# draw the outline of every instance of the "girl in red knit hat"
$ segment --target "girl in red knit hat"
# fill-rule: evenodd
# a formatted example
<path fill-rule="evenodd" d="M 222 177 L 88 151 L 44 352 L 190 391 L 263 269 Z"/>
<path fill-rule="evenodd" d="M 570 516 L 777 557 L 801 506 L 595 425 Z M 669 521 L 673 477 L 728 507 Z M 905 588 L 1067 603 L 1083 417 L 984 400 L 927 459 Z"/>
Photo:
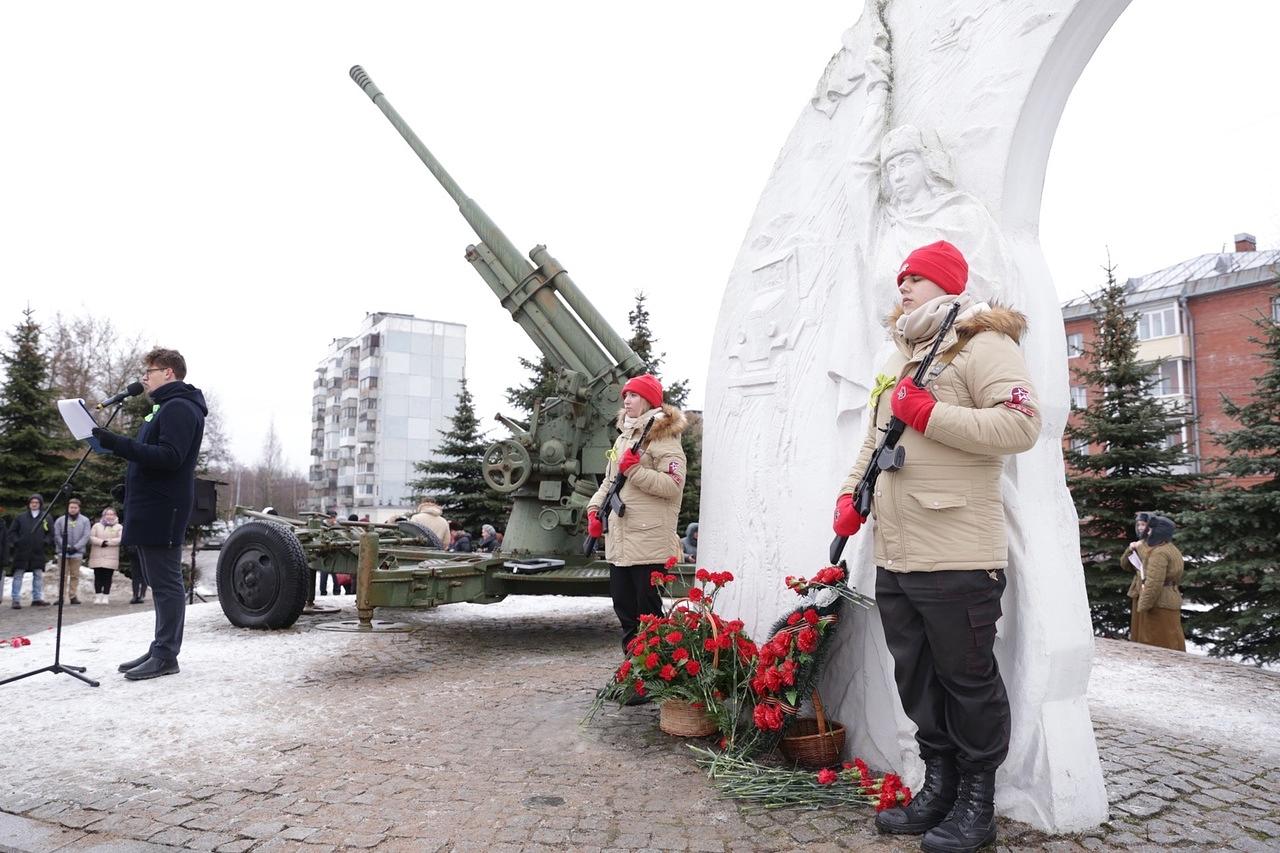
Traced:
<path fill-rule="evenodd" d="M 880 470 L 872 500 L 877 605 L 904 710 L 917 726 L 917 742 L 926 770 L 924 784 L 908 805 L 879 811 L 874 822 L 881 832 L 922 835 L 925 851 L 970 851 L 995 840 L 994 778 L 1007 753 L 1010 733 L 1009 703 L 993 651 L 1009 556 L 1000 481 L 1006 457 L 1032 448 L 1042 426 L 1038 404 L 1019 345 L 1027 320 L 1018 312 L 977 301 L 966 291 L 969 267 L 961 251 L 944 240 L 917 248 L 901 264 L 897 277 L 900 305 L 887 320 L 895 351 L 883 368 L 868 406 L 872 415 L 862 450 L 838 496 L 833 527 L 839 536 L 853 536 L 868 519 L 858 513 L 853 495 L 892 416 L 907 424 L 897 447 L 905 451 L 905 464 L 897 470 Z M 919 385 L 914 380 L 916 368 L 941 335 L 936 358 Z M 957 320 L 944 333 L 943 320 L 958 302 Z"/>
<path fill-rule="evenodd" d="M 688 422 L 679 408 L 663 403 L 663 389 L 658 379 L 646 373 L 625 382 L 617 424 L 620 433 L 609 453 L 604 479 L 588 504 L 588 535 L 604 538 L 606 558 L 610 565 L 610 592 L 623 632 L 622 643 L 624 650 L 637 631 L 641 614 L 661 615 L 662 600 L 650 582 L 650 572 L 661 569 L 669 557 L 682 555 L 680 540 L 676 531 L 687 466 L 680 438 Z M 616 476 L 626 477 L 620 496 L 627 509 L 624 515 L 609 514 L 607 533 L 603 529 L 608 508 L 603 505 Z M 634 452 L 630 450 L 652 420 L 642 448 Z"/>

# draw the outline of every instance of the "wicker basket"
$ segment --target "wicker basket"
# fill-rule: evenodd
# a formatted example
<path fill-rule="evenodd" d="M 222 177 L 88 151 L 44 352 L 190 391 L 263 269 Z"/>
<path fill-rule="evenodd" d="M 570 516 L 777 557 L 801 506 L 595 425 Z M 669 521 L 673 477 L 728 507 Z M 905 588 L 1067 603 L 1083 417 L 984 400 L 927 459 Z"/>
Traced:
<path fill-rule="evenodd" d="M 788 734 L 781 739 L 780 746 L 782 753 L 796 764 L 806 768 L 817 769 L 833 766 L 839 762 L 845 739 L 845 727 L 839 723 L 827 720 L 820 698 L 815 690 L 812 698 L 817 719 L 803 718 L 795 720 L 788 729 Z"/>
<path fill-rule="evenodd" d="M 711 735 L 717 731 L 716 723 L 708 716 L 704 708 L 699 707 L 695 708 L 691 703 L 682 700 L 668 699 L 662 703 L 660 710 L 660 729 L 669 734 L 682 737 L 701 737 Z"/>

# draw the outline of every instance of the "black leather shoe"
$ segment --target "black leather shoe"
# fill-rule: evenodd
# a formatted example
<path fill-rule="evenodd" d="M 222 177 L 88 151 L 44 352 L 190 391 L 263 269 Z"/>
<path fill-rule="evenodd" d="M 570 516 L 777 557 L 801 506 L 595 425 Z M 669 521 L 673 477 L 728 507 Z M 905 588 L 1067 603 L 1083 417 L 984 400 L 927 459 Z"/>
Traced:
<path fill-rule="evenodd" d="M 35 600 L 37 601 L 32 601 L 31 606 L 41 607 L 50 606 L 48 601 L 40 600 Z"/>
<path fill-rule="evenodd" d="M 144 663 L 150 659 L 150 651 L 141 656 L 132 660 L 119 664 L 118 671 L 124 673 Z"/>
<path fill-rule="evenodd" d="M 12 609 L 22 609 L 22 605 L 18 602 L 16 601 L 11 604 Z"/>
<path fill-rule="evenodd" d="M 921 835 L 940 823 L 948 816 L 956 799 L 959 774 L 953 755 L 925 759 L 925 776 L 923 784 L 907 806 L 890 808 L 877 813 L 875 819 L 875 826 L 879 832 L 892 834 Z"/>
<path fill-rule="evenodd" d="M 975 773 L 962 773 L 958 784 L 956 801 L 945 820 L 928 831 L 923 838 L 921 849 L 927 853 L 971 853 L 996 841 L 996 827 L 994 813 L 994 795 L 995 771 Z"/>
<path fill-rule="evenodd" d="M 144 680 L 180 672 L 178 661 L 152 657 L 138 666 L 131 669 L 125 673 L 125 678 L 129 680 Z"/>

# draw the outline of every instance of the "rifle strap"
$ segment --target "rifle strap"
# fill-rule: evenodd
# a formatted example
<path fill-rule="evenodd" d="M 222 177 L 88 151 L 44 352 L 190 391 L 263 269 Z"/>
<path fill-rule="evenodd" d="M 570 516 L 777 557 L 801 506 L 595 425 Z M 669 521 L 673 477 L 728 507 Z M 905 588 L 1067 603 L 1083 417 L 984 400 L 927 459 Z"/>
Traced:
<path fill-rule="evenodd" d="M 924 378 L 923 387 L 927 387 L 933 383 L 938 377 L 949 365 L 963 347 L 958 346 L 940 356 L 935 358 Z"/>

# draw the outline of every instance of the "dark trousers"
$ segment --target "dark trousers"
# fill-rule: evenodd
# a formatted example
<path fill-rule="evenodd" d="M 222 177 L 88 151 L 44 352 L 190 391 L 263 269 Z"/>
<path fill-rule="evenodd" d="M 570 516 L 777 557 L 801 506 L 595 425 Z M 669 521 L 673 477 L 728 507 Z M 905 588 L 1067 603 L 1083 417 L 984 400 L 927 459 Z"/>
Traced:
<path fill-rule="evenodd" d="M 94 584 L 95 594 L 109 594 L 111 590 L 112 578 L 114 570 L 109 568 L 94 567 Z"/>
<path fill-rule="evenodd" d="M 318 577 L 319 595 L 329 595 L 329 583 L 333 573 L 322 571 L 317 572 Z M 335 579 L 334 584 L 334 595 L 338 594 L 338 587 Z"/>
<path fill-rule="evenodd" d="M 1011 710 L 993 651 L 997 621 L 1001 615 L 1000 599 L 1007 583 L 1003 571 L 947 571 L 896 573 L 877 567 L 876 597 L 888 648 L 894 660 L 896 685 L 905 711 L 918 728 L 917 738 L 922 758 L 954 755 L 962 770 L 970 772 L 993 771 L 1003 762 L 1009 747 Z"/>
<path fill-rule="evenodd" d="M 183 580 L 181 557 L 181 546 L 140 546 L 135 549 L 136 563 L 145 584 L 151 586 L 155 617 L 155 638 L 150 648 L 150 656 L 167 660 L 176 660 L 182 643 L 187 596 Z"/>
<path fill-rule="evenodd" d="M 631 566 L 610 566 L 610 592 L 615 612 L 619 619 L 623 632 L 622 644 L 625 652 L 628 643 L 635 637 L 639 626 L 639 617 L 644 614 L 661 615 L 663 611 L 662 600 L 656 588 L 651 585 L 650 576 L 653 571 L 663 570 L 662 563 Z"/>
<path fill-rule="evenodd" d="M 133 595 L 134 599 L 140 600 L 144 599 L 147 589 L 147 585 L 146 580 L 140 567 L 135 565 L 131 572 L 131 579 Z M 135 557 L 134 562 L 138 562 Z"/>

